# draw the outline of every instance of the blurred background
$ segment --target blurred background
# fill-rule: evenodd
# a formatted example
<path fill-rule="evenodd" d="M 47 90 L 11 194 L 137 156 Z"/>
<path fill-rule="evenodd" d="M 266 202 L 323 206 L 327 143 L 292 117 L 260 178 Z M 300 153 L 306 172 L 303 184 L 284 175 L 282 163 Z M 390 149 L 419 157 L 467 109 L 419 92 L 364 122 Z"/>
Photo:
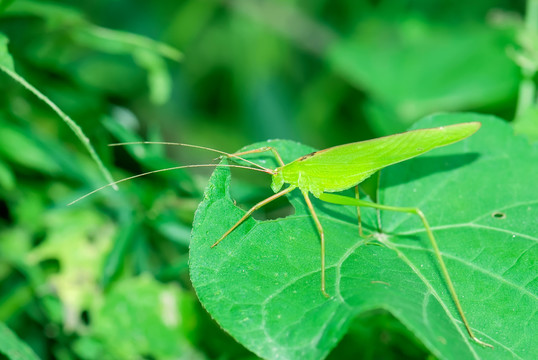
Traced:
<path fill-rule="evenodd" d="M 520 91 L 534 82 L 535 66 L 527 60 L 537 57 L 538 40 L 526 36 L 525 1 L 493 0 L 456 1 L 348 0 L 270 1 L 239 0 L 129 1 L 125 0 L 80 2 L 15 0 L 0 2 L 0 63 L 23 78 L 18 82 L 5 70 L 0 73 L 0 322 L 7 325 L 43 359 L 256 359 L 215 325 L 198 302 L 188 278 L 188 247 L 192 218 L 207 181 L 208 172 L 178 171 L 157 174 L 120 184 L 120 191 L 104 190 L 69 207 L 67 203 L 108 182 L 80 140 L 52 107 L 27 89 L 29 83 L 78 124 L 114 179 L 175 165 L 211 163 L 216 155 L 199 150 L 160 146 L 108 147 L 110 143 L 142 140 L 184 142 L 232 152 L 248 144 L 267 139 L 293 139 L 318 149 L 404 131 L 415 121 L 434 112 L 469 111 L 493 114 L 525 126 L 538 113 L 524 104 Z M 428 352 L 392 316 L 381 312 L 361 315 L 331 357 L 357 359 L 428 358 Z M 268 179 L 242 183 L 237 195 L 239 204 L 250 204 L 269 193 Z M 170 323 L 164 323 L 160 308 L 166 309 Z"/>

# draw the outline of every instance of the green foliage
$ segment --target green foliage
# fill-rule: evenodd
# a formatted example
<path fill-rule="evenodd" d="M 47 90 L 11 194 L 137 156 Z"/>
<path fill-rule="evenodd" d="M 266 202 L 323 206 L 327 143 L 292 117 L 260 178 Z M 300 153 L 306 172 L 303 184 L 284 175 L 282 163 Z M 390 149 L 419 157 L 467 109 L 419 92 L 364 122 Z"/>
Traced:
<path fill-rule="evenodd" d="M 499 47 L 507 47 L 511 41 L 511 35 L 501 29 L 492 29 L 480 26 L 472 26 L 459 28 L 436 26 L 414 18 L 404 19 L 395 25 L 380 21 L 365 22 L 356 31 L 356 38 L 336 43 L 329 53 L 328 59 L 336 69 L 361 88 L 367 89 L 372 98 L 366 109 L 371 115 L 371 125 L 375 127 L 378 133 L 387 134 L 406 129 L 418 118 L 439 110 L 453 110 L 487 106 L 493 102 L 505 102 L 511 100 L 518 83 L 519 68 L 504 54 L 498 51 Z M 361 35 L 365 33 L 370 33 L 368 38 Z M 385 46 L 387 42 L 392 43 L 390 47 Z"/>
<path fill-rule="evenodd" d="M 0 301 L 0 358 L 18 359 L 24 342 L 40 359 L 167 358 L 250 359 L 258 358 L 220 328 L 197 301 L 189 278 L 188 258 L 193 215 L 202 198 L 210 172 L 178 171 L 156 174 L 120 184 L 120 192 L 109 188 L 68 208 L 67 203 L 104 184 L 104 167 L 117 179 L 171 166 L 212 162 L 213 154 L 190 149 L 152 145 L 108 147 L 108 143 L 145 140 L 174 141 L 203 145 L 230 152 L 247 144 L 276 138 L 291 139 L 320 149 L 402 131 L 423 115 L 441 111 L 471 111 L 493 114 L 513 123 L 514 130 L 532 140 L 536 138 L 535 89 L 537 7 L 530 0 L 528 12 L 521 1 L 335 1 L 182 1 L 134 2 L 130 1 L 0 0 Z M 397 173 L 398 165 L 382 173 L 382 192 L 378 193 L 375 176 L 363 189 L 382 202 L 421 205 L 425 193 L 425 210 L 434 226 L 481 208 L 480 201 L 456 202 L 478 196 L 470 191 L 483 183 L 489 185 L 489 207 L 499 210 L 498 218 L 486 218 L 493 223 L 508 223 L 510 229 L 528 225 L 524 212 L 502 218 L 501 204 L 529 193 L 532 170 L 521 175 L 519 166 L 527 157 L 508 147 L 512 137 L 506 124 L 506 138 L 495 145 L 506 152 L 487 169 L 484 157 L 471 158 L 462 166 L 453 158 L 444 158 L 448 164 L 416 159 L 412 174 Z M 420 319 L 399 316 L 404 309 L 387 298 L 387 292 L 404 293 L 405 288 L 371 283 L 371 298 L 353 298 L 343 325 L 319 338 L 326 346 L 316 351 L 326 354 L 339 337 L 341 341 L 328 356 L 334 359 L 427 359 L 442 350 Z M 464 307 L 470 307 L 472 326 L 491 335 L 492 326 L 499 329 L 499 343 L 508 344 L 519 358 L 533 358 L 509 342 L 524 326 L 528 307 L 514 285 L 526 283 L 529 296 L 536 296 L 529 248 L 504 275 L 513 283 L 495 283 L 486 290 L 499 289 L 490 299 L 480 298 L 481 285 L 468 276 L 474 269 L 458 272 L 459 260 L 473 255 L 464 241 L 436 229 L 449 269 L 454 271 Z M 256 245 L 267 274 L 245 267 L 257 258 L 228 264 L 240 277 L 260 276 L 264 292 L 283 279 L 273 277 L 298 258 L 288 258 L 288 247 L 302 246 L 299 259 L 313 273 L 304 280 L 304 297 L 285 306 L 304 304 L 303 310 L 322 303 L 319 294 L 319 242 L 308 216 L 298 220 L 296 240 L 284 245 L 273 232 Z M 273 194 L 266 174 L 232 170 L 231 197 L 244 209 Z M 394 246 L 414 262 L 426 253 L 406 245 L 429 249 L 420 236 L 401 238 L 416 227 L 402 215 L 380 213 Z M 519 237 L 502 247 L 494 234 L 475 227 L 486 250 L 473 261 L 493 274 L 524 245 Z M 391 192 L 410 182 L 393 180 L 409 177 L 413 184 L 427 184 L 430 176 L 456 174 L 479 163 L 485 167 L 474 178 L 442 183 L 451 192 Z M 446 323 L 454 312 L 432 257 L 424 259 L 422 272 L 447 308 L 427 310 Z M 298 211 L 282 202 L 271 204 L 253 215 L 258 221 L 295 214 L 278 222 L 285 223 L 306 211 L 296 194 L 289 199 Z M 336 215 L 343 217 L 328 228 L 356 235 L 353 209 L 317 203 L 330 225 Z M 353 249 L 362 262 L 369 251 L 400 267 L 420 291 L 425 285 L 389 248 L 370 245 Z M 215 249 L 199 248 L 218 263 L 224 259 L 223 252 L 248 251 L 230 237 Z M 218 212 L 211 221 L 221 221 L 222 231 L 242 213 L 224 200 L 231 212 Z M 501 315 L 476 320 L 478 298 L 497 312 L 501 305 L 508 309 Z M 238 288 L 232 297 L 253 296 L 258 291 L 216 276 L 215 283 Z M 313 148 L 291 142 L 279 143 L 292 158 Z M 456 352 L 467 339 L 452 325 L 438 334 L 454 337 Z M 329 244 L 329 261 L 349 247 L 343 232 L 341 244 Z M 304 336 L 318 319 L 309 317 L 295 325 Z M 375 213 L 364 211 L 368 231 L 374 231 Z M 504 162 L 510 163 L 511 176 L 500 180 Z M 231 307 L 226 315 L 231 320 L 245 308 Z M 238 339 L 234 326 L 248 326 L 248 320 L 225 329 Z M 257 225 L 250 219 L 235 235 Z M 280 318 L 268 326 L 274 329 L 290 319 Z M 424 173 L 433 166 L 441 167 L 444 172 Z M 449 204 L 441 211 L 436 198 Z M 173 323 L 163 313 L 178 315 Z M 387 306 L 375 310 L 373 300 Z M 339 308 L 333 299 L 324 306 Z M 270 156 L 260 159 L 273 167 Z M 348 271 L 359 269 L 347 261 Z M 328 280 L 337 279 L 332 268 Z M 375 265 L 360 268 L 375 271 Z"/>
<path fill-rule="evenodd" d="M 14 360 L 37 360 L 38 358 L 33 352 L 24 342 L 20 341 L 12 331 L 4 324 L 0 322 L 0 352 L 8 358 Z"/>
<path fill-rule="evenodd" d="M 156 358 L 175 359 L 198 359 L 203 357 L 195 351 L 187 340 L 187 336 L 193 331 L 196 321 L 194 316 L 193 297 L 172 285 L 164 286 L 147 275 L 118 282 L 93 310 L 91 314 L 94 322 L 89 333 L 76 342 L 75 348 L 80 357 L 84 359 L 133 359 L 142 354 Z M 182 332 L 186 337 L 178 337 Z"/>
<path fill-rule="evenodd" d="M 531 107 L 515 119 L 513 123 L 514 130 L 517 134 L 521 134 L 527 137 L 529 141 L 538 142 L 538 108 L 534 107 Z"/>
<path fill-rule="evenodd" d="M 10 54 L 9 53 L 7 45 L 8 45 L 8 39 L 5 35 L 1 34 L 0 35 L 0 64 L 8 69 L 13 70 L 13 60 Z"/>
<path fill-rule="evenodd" d="M 296 211 L 293 215 L 270 221 L 248 220 L 214 249 L 209 248 L 243 213 L 230 198 L 230 172 L 225 168 L 219 168 L 212 177 L 195 219 L 191 247 L 191 278 L 200 299 L 208 311 L 231 335 L 263 358 L 322 359 L 344 335 L 350 322 L 357 313 L 379 308 L 389 310 L 437 356 L 448 359 L 493 357 L 499 359 L 525 356 L 538 351 L 531 336 L 538 330 L 532 318 L 537 308 L 531 263 L 537 257 L 535 220 L 538 215 L 538 199 L 532 185 L 538 181 L 534 167 L 538 159 L 538 148 L 530 146 L 524 139 L 512 136 L 507 125 L 494 118 L 476 115 L 435 115 L 416 124 L 422 128 L 479 120 L 484 124 L 477 134 L 463 141 L 391 167 L 381 171 L 379 203 L 396 206 L 419 206 L 430 221 L 470 322 L 480 338 L 495 345 L 495 349 L 483 348 L 471 342 L 461 323 L 428 244 L 423 226 L 412 215 L 385 211 L 376 219 L 375 211 L 364 211 L 364 224 L 381 246 L 358 236 L 355 208 L 316 202 L 315 206 L 326 232 L 328 292 L 333 297 L 326 299 L 320 292 L 319 238 L 300 194 L 291 193 L 289 200 Z M 287 163 L 314 150 L 299 144 L 279 141 L 273 143 Z M 258 160 L 262 166 L 275 166 L 263 158 Z M 511 178 L 526 179 L 513 183 Z M 383 233 L 376 232 L 378 222 Z"/>

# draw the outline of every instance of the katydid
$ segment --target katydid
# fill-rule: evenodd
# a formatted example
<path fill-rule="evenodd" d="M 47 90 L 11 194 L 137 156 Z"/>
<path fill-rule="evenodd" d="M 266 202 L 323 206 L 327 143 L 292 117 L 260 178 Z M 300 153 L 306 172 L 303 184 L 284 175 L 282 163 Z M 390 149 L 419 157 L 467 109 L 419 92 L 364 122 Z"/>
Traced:
<path fill-rule="evenodd" d="M 215 247 L 257 210 L 278 198 L 296 189 L 300 190 L 316 226 L 320 237 L 321 253 L 321 292 L 327 297 L 325 273 L 325 237 L 323 228 L 310 199 L 310 194 L 325 202 L 358 207 L 359 233 L 362 237 L 362 230 L 359 208 L 366 207 L 415 214 L 420 218 L 431 244 L 442 274 L 458 312 L 471 339 L 482 346 L 493 347 L 475 336 L 466 318 L 462 307 L 430 226 L 425 216 L 419 208 L 390 206 L 362 200 L 358 198 L 358 185 L 377 171 L 387 166 L 418 156 L 435 148 L 451 144 L 464 139 L 476 132 L 482 125 L 478 122 L 465 123 L 426 129 L 420 129 L 374 139 L 337 146 L 305 155 L 285 165 L 276 148 L 267 147 L 231 154 L 217 150 L 194 145 L 171 143 L 162 143 L 200 148 L 216 152 L 230 158 L 245 161 L 256 168 L 237 165 L 220 164 L 190 165 L 157 170 L 133 176 L 102 187 L 84 196 L 87 196 L 108 186 L 137 177 L 168 170 L 189 167 L 218 166 L 248 168 L 273 175 L 271 187 L 275 194 L 261 201 L 248 210 L 241 218 L 210 246 Z M 271 152 L 280 166 L 275 169 L 265 168 L 244 158 L 245 154 Z M 355 187 L 355 198 L 331 193 L 343 191 Z M 284 184 L 289 185 L 281 191 Z M 133 143 L 124 143 L 119 145 L 127 145 Z"/>

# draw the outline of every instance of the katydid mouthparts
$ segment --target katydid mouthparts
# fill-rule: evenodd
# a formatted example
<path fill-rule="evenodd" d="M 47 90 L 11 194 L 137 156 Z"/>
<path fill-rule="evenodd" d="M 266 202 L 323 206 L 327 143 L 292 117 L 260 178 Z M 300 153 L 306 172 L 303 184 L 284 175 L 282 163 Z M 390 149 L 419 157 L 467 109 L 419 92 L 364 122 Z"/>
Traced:
<path fill-rule="evenodd" d="M 113 145 L 156 144 L 177 145 L 213 151 L 225 157 L 246 162 L 250 166 L 227 164 L 210 164 L 188 165 L 156 170 L 129 177 L 106 185 L 89 193 L 70 203 L 70 205 L 96 192 L 124 181 L 155 173 L 177 169 L 199 167 L 222 167 L 245 168 L 267 173 L 273 177 L 271 187 L 275 194 L 252 206 L 239 220 L 210 246 L 215 247 L 257 210 L 269 203 L 297 189 L 301 192 L 320 236 L 321 258 L 321 291 L 324 296 L 330 297 L 326 290 L 325 237 L 323 227 L 311 202 L 310 195 L 329 203 L 358 207 L 359 236 L 363 236 L 359 207 L 369 207 L 377 209 L 415 214 L 419 217 L 429 239 L 441 272 L 460 317 L 471 339 L 482 346 L 494 347 L 476 338 L 467 320 L 454 286 L 428 221 L 420 209 L 415 207 L 398 207 L 379 204 L 359 199 L 358 194 L 358 185 L 373 174 L 383 168 L 418 156 L 438 147 L 449 145 L 462 140 L 474 134 L 481 126 L 478 121 L 425 129 L 420 129 L 369 140 L 336 146 L 308 154 L 286 164 L 276 149 L 271 147 L 266 147 L 232 154 L 201 146 L 186 144 L 163 142 L 146 142 L 111 144 Z M 271 152 L 280 166 L 275 169 L 269 169 L 244 158 L 246 154 Z M 355 197 L 344 196 L 336 193 L 355 187 Z"/>

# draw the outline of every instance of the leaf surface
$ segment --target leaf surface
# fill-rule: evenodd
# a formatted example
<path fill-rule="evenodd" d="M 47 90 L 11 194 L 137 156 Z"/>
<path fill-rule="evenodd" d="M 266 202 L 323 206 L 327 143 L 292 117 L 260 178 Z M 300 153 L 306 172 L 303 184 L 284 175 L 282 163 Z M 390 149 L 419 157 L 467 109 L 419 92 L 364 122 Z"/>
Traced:
<path fill-rule="evenodd" d="M 383 241 L 385 246 L 368 245 L 358 235 L 356 209 L 314 201 L 314 205 L 326 233 L 327 286 L 331 299 L 326 299 L 320 292 L 320 244 L 315 226 L 298 191 L 288 194 L 296 213 L 287 217 L 268 221 L 247 220 L 214 249 L 209 247 L 245 213 L 235 205 L 230 195 L 231 179 L 227 168 L 219 168 L 214 173 L 195 217 L 190 254 L 190 266 L 192 282 L 202 303 L 219 324 L 240 342 L 261 357 L 273 359 L 323 359 L 344 335 L 351 320 L 359 313 L 374 309 L 387 309 L 416 335 L 435 356 L 445 359 L 524 359 L 538 353 L 538 346 L 531 336 L 538 333 L 537 268 L 538 249 L 537 244 L 538 192 L 534 191 L 538 180 L 538 150 L 522 138 L 514 136 L 510 127 L 499 119 L 473 114 L 436 115 L 422 120 L 415 127 L 424 128 L 478 120 L 483 124 L 478 133 L 463 141 L 382 170 L 379 201 L 386 205 L 419 207 L 427 215 L 469 321 L 479 338 L 494 345 L 494 349 L 480 347 L 470 340 L 457 313 L 419 220 L 405 213 L 381 212 L 379 222 L 383 232 L 377 232 L 377 212 L 366 209 L 362 210 L 364 227 Z M 269 144 L 278 149 L 286 163 L 314 150 L 303 145 L 287 141 L 276 141 Z M 261 154 L 257 161 L 264 166 L 275 167 L 269 155 Z M 268 144 L 253 144 L 253 148 Z"/>

